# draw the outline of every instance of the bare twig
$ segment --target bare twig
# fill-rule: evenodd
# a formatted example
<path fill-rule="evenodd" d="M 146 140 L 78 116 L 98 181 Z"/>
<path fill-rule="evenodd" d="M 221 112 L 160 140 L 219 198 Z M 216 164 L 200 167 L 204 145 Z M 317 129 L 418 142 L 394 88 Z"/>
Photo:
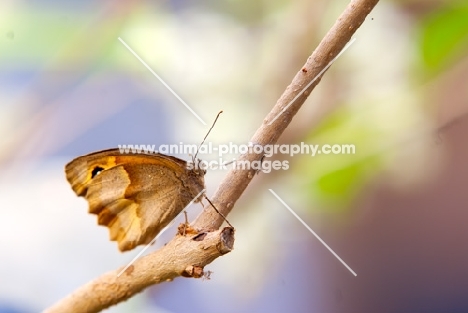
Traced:
<path fill-rule="evenodd" d="M 118 270 L 103 275 L 80 288 L 48 309 L 46 313 L 65 312 L 97 312 L 112 305 L 125 300 L 149 286 L 181 276 L 199 277 L 203 271 L 203 267 L 219 256 L 228 252 L 232 249 L 233 239 L 233 228 L 224 228 L 223 231 L 208 232 L 204 235 L 195 237 L 202 240 L 198 242 L 183 236 L 177 236 L 161 249 L 145 257 L 138 260 L 121 276 L 117 277 Z M 308 59 L 302 70 L 299 71 L 250 141 L 254 144 L 265 145 L 276 143 L 310 93 L 319 82 L 321 78 L 316 79 L 289 107 L 288 105 L 328 64 L 345 46 L 379 0 L 353 0 L 347 7 L 313 53 Z M 240 170 L 232 169 L 224 178 L 212 199 L 219 211 L 227 216 L 252 179 L 255 175 L 255 170 Z M 193 227 L 199 230 L 217 230 L 225 220 L 208 205 L 194 222 Z M 243 154 L 238 161 L 260 161 L 263 156 L 259 154 Z"/>

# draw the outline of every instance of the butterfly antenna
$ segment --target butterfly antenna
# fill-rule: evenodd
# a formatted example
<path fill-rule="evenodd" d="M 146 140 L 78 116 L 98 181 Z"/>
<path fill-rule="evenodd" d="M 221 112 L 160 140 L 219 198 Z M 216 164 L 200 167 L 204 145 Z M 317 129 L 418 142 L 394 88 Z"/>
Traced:
<path fill-rule="evenodd" d="M 195 154 L 192 160 L 195 165 L 195 160 L 200 148 L 203 144 L 208 136 L 215 125 L 221 113 L 223 113 L 223 111 L 220 111 L 217 115 L 212 125 L 208 131 L 200 145 L 199 145 Z"/>
<path fill-rule="evenodd" d="M 224 215 L 218 210 L 206 195 L 204 196 L 205 198 L 214 209 L 227 223 L 231 228 L 234 228 Z"/>

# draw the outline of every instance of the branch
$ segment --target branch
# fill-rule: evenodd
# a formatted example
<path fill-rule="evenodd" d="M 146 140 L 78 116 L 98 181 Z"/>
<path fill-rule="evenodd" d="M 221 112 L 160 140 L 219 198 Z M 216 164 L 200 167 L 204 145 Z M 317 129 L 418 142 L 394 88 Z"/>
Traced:
<path fill-rule="evenodd" d="M 171 280 L 179 276 L 198 278 L 204 276 L 203 267 L 218 257 L 233 250 L 234 236 L 233 228 L 227 227 L 219 231 L 204 233 L 192 232 L 185 236 L 179 234 L 159 250 L 139 259 L 118 277 L 118 275 L 122 269 L 111 271 L 84 285 L 46 310 L 45 313 L 82 312 L 98 312 L 108 307 L 131 297 L 152 285 Z"/>
<path fill-rule="evenodd" d="M 229 252 L 233 249 L 234 235 L 233 229 L 227 227 L 220 231 L 211 231 L 218 229 L 222 225 L 223 219 L 208 205 L 192 224 L 194 229 L 209 231 L 198 235 L 183 236 L 179 235 L 174 238 L 164 247 L 138 260 L 119 277 L 120 269 L 103 275 L 78 289 L 45 311 L 46 313 L 67 312 L 96 312 L 127 299 L 151 285 L 172 280 L 178 276 L 199 277 L 203 275 L 203 267 L 222 255 Z M 289 107 L 288 105 L 333 59 L 345 46 L 379 0 L 352 0 L 302 68 L 297 74 L 254 135 L 251 140 L 253 144 L 262 146 L 275 144 L 316 85 L 321 81 L 319 76 Z M 227 216 L 256 173 L 255 169 L 245 170 L 233 169 L 228 172 L 213 196 L 212 201 L 221 213 Z M 237 162 L 242 161 L 252 162 L 261 160 L 262 154 L 248 154 L 241 155 Z M 274 120 L 272 124 L 267 124 Z"/>
<path fill-rule="evenodd" d="M 251 139 L 251 144 L 264 146 L 275 144 L 316 85 L 320 82 L 323 72 L 291 105 L 287 106 L 302 90 L 306 86 L 331 62 L 350 40 L 352 36 L 364 21 L 367 16 L 379 0 L 352 0 L 345 10 L 322 40 L 319 45 L 309 58 L 279 99 Z M 248 170 L 232 169 L 220 184 L 212 199 L 212 201 L 220 212 L 227 216 L 256 173 L 255 169 Z M 198 216 L 193 226 L 198 229 L 217 229 L 222 225 L 223 219 L 209 206 Z M 262 160 L 262 154 L 248 153 L 240 156 L 238 163 L 245 161 L 250 162 Z M 272 120 L 273 124 L 268 125 Z M 275 117 L 280 114 L 279 118 Z"/>

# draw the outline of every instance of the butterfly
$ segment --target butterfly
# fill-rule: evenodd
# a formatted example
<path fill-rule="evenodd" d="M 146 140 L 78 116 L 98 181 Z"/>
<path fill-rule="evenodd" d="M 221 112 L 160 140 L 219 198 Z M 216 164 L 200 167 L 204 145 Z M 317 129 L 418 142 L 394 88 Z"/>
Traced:
<path fill-rule="evenodd" d="M 200 160 L 196 159 L 199 148 L 190 162 L 168 155 L 157 153 L 123 153 L 118 149 L 109 149 L 77 157 L 65 166 L 66 177 L 76 195 L 83 197 L 89 202 L 89 213 L 97 215 L 98 224 L 109 228 L 110 241 L 117 241 L 120 251 L 128 251 L 139 245 L 148 244 L 191 202 L 198 203 L 204 197 L 219 214 L 232 226 L 223 214 L 218 211 L 205 194 L 205 186 L 204 177 L 206 170 L 200 166 Z M 208 131 L 199 147 L 204 143 L 222 111 L 220 111 L 211 127 Z"/>
<path fill-rule="evenodd" d="M 170 223 L 192 200 L 196 203 L 201 201 L 205 188 L 204 177 L 206 170 L 193 166 L 188 166 L 188 162 L 178 158 L 162 154 L 128 153 L 122 154 L 119 149 L 111 149 L 93 153 L 76 158 L 66 165 L 65 170 L 67 179 L 76 195 L 85 198 L 89 204 L 89 213 L 97 215 L 98 224 L 109 228 L 110 240 L 118 242 L 118 246 L 121 251 L 131 250 L 139 245 L 150 243 L 160 231 Z"/>

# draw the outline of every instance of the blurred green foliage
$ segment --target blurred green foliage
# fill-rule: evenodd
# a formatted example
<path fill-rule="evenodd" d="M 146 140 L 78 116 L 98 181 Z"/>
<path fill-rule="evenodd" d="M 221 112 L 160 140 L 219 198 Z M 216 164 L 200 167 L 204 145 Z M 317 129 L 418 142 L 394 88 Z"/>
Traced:
<path fill-rule="evenodd" d="M 352 102 L 341 106 L 331 114 L 315 129 L 309 134 L 305 141 L 311 144 L 354 144 L 356 148 L 356 155 L 320 155 L 313 157 L 304 157 L 296 168 L 307 179 L 304 191 L 310 200 L 317 202 L 329 212 L 346 210 L 357 194 L 375 177 L 390 165 L 400 146 L 396 143 L 401 142 L 406 131 L 411 132 L 411 124 L 417 124 L 418 118 L 416 106 L 421 101 L 409 102 L 405 105 L 397 104 L 398 99 L 417 97 L 418 92 L 425 92 L 419 89 L 406 89 L 400 95 L 390 94 L 391 99 L 396 99 L 393 105 L 387 102 L 383 105 L 383 97 L 370 106 Z M 434 79 L 468 55 L 468 1 L 442 2 L 437 9 L 432 10 L 421 18 L 420 11 L 415 17 L 414 29 L 408 29 L 408 34 L 413 33 L 417 35 L 416 40 L 410 40 L 410 45 L 414 45 L 414 50 L 418 51 L 425 77 L 430 73 L 429 79 Z M 411 59 L 411 47 L 401 61 L 403 65 Z M 368 114 L 369 110 L 380 111 L 383 115 Z M 409 83 L 402 76 L 401 83 Z M 415 70 L 421 70 L 421 67 L 409 67 Z M 397 113 L 400 118 L 391 117 Z M 388 125 L 381 127 L 384 122 Z"/>
<path fill-rule="evenodd" d="M 365 184 L 368 179 L 372 177 L 372 173 L 374 169 L 378 169 L 381 162 L 379 156 L 375 155 L 358 160 L 354 163 L 351 163 L 342 168 L 337 169 L 324 174 L 312 187 L 318 188 L 321 192 L 322 200 L 326 201 L 328 205 L 332 205 L 334 207 L 342 207 L 348 204 Z"/>
<path fill-rule="evenodd" d="M 334 112 L 326 119 L 306 138 L 305 142 L 311 144 L 341 144 L 355 144 L 356 154 L 326 155 L 307 156 L 303 158 L 298 167 L 302 177 L 308 177 L 307 192 L 313 200 L 339 210 L 346 208 L 358 192 L 367 181 L 382 169 L 385 163 L 385 157 L 382 151 L 382 138 L 386 137 L 384 133 L 380 132 L 375 128 L 373 123 L 362 123 L 353 111 L 344 106 Z"/>
<path fill-rule="evenodd" d="M 445 6 L 435 11 L 422 20 L 420 26 L 420 39 L 419 47 L 424 66 L 431 72 L 436 73 L 441 71 L 447 66 L 451 65 L 462 56 L 465 56 L 468 50 L 468 1 L 460 1 L 458 2 L 447 2 Z"/>

